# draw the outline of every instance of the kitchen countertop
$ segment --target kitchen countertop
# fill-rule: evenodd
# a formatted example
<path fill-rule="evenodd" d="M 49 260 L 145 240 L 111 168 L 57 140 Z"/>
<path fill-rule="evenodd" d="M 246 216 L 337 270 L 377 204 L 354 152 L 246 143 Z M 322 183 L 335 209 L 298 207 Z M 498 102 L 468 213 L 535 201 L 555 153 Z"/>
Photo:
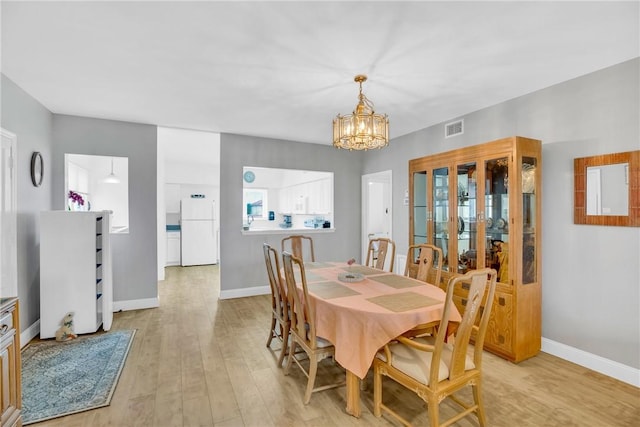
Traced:
<path fill-rule="evenodd" d="M 242 235 L 280 235 L 303 234 L 332 233 L 335 232 L 335 228 L 280 228 L 276 229 L 268 228 L 256 228 L 255 229 L 241 230 Z"/>

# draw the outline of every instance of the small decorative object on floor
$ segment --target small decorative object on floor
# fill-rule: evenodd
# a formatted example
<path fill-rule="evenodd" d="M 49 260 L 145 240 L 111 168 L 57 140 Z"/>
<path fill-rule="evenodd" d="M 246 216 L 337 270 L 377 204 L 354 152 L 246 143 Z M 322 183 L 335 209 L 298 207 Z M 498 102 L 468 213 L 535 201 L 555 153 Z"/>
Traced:
<path fill-rule="evenodd" d="M 135 330 L 118 330 L 99 334 L 82 336 L 63 344 L 50 340 L 35 342 L 26 346 L 22 351 L 22 403 L 23 425 L 29 424 L 109 405 L 135 335 Z"/>
<path fill-rule="evenodd" d="M 56 331 L 55 337 L 56 341 L 63 342 L 68 341 L 72 339 L 77 338 L 77 336 L 74 332 L 73 327 L 73 319 L 74 313 L 70 312 L 65 316 L 62 322 L 62 326 Z"/>

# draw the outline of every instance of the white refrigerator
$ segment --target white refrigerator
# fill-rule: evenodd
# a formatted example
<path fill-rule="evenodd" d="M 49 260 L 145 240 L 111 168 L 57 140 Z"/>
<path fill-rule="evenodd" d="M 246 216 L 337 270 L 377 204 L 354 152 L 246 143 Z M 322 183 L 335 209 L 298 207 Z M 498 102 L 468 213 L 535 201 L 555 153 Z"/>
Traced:
<path fill-rule="evenodd" d="M 218 263 L 217 246 L 217 229 L 215 215 L 215 201 L 204 198 L 187 198 L 181 200 L 181 217 L 180 221 L 181 235 L 181 266 L 187 266 L 213 264 Z"/>

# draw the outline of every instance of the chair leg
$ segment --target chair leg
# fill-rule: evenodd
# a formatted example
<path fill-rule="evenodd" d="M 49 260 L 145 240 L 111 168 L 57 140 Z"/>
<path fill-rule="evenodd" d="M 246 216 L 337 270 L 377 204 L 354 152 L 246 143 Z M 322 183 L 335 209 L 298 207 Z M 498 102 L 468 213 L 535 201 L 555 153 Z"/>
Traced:
<path fill-rule="evenodd" d="M 486 421 L 485 416 L 483 403 L 482 398 L 482 392 L 480 380 L 478 380 L 477 384 L 473 385 L 472 388 L 474 400 L 474 403 L 477 405 L 476 414 L 478 418 L 479 424 L 481 427 L 485 426 Z"/>
<path fill-rule="evenodd" d="M 274 333 L 276 324 L 276 319 L 272 312 L 271 322 L 271 326 L 269 331 L 269 335 L 268 339 L 266 343 L 266 347 L 269 347 L 274 337 Z"/>
<path fill-rule="evenodd" d="M 288 343 L 290 328 L 286 325 L 281 328 L 283 329 L 282 336 L 283 340 L 282 343 L 282 347 L 278 361 L 278 367 L 281 367 L 288 348 Z"/>
<path fill-rule="evenodd" d="M 427 409 L 429 414 L 430 426 L 435 427 L 439 426 L 439 404 L 438 400 L 435 396 L 431 395 L 428 398 L 428 407 Z"/>
<path fill-rule="evenodd" d="M 309 357 L 309 361 L 310 365 L 309 364 L 308 382 L 305 393 L 304 400 L 304 404 L 309 404 L 311 396 L 315 383 L 316 373 L 317 375 L 318 362 L 317 355 L 312 353 Z"/>
<path fill-rule="evenodd" d="M 293 362 L 293 359 L 295 352 L 297 344 L 295 340 L 292 340 L 291 347 L 289 350 L 289 353 L 286 366 L 284 372 L 285 375 L 288 375 L 289 373 L 290 368 Z"/>
<path fill-rule="evenodd" d="M 380 372 L 379 366 L 374 361 L 374 416 L 381 417 L 382 413 L 381 414 L 382 396 L 382 376 Z"/>

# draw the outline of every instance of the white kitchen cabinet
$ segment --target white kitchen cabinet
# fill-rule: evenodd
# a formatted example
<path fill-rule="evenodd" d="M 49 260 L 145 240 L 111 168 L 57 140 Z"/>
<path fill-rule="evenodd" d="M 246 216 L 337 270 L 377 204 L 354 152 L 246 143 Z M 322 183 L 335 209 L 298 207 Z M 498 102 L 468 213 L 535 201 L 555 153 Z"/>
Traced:
<path fill-rule="evenodd" d="M 331 180 L 327 178 L 307 183 L 307 191 L 309 203 L 307 213 L 318 215 L 326 215 L 332 213 L 332 193 Z"/>
<path fill-rule="evenodd" d="M 181 264 L 181 256 L 180 243 L 181 233 L 178 231 L 171 231 L 166 233 L 167 237 L 166 241 L 167 245 L 166 265 L 168 266 Z"/>
<path fill-rule="evenodd" d="M 279 189 L 279 213 L 292 214 L 292 194 L 291 187 L 285 187 Z"/>
<path fill-rule="evenodd" d="M 279 212 L 284 213 L 301 214 L 328 215 L 332 213 L 333 209 L 333 195 L 332 180 L 328 178 L 299 184 L 287 187 L 281 188 L 279 192 Z"/>
<path fill-rule="evenodd" d="M 50 211 L 41 213 L 40 218 L 40 338 L 53 338 L 65 315 L 70 312 L 74 312 L 74 332 L 79 334 L 96 332 L 102 323 L 104 331 L 110 329 L 112 318 L 112 271 L 108 212 Z"/>
<path fill-rule="evenodd" d="M 180 211 L 181 187 L 180 184 L 165 184 L 165 201 L 166 213 L 179 213 Z"/>

